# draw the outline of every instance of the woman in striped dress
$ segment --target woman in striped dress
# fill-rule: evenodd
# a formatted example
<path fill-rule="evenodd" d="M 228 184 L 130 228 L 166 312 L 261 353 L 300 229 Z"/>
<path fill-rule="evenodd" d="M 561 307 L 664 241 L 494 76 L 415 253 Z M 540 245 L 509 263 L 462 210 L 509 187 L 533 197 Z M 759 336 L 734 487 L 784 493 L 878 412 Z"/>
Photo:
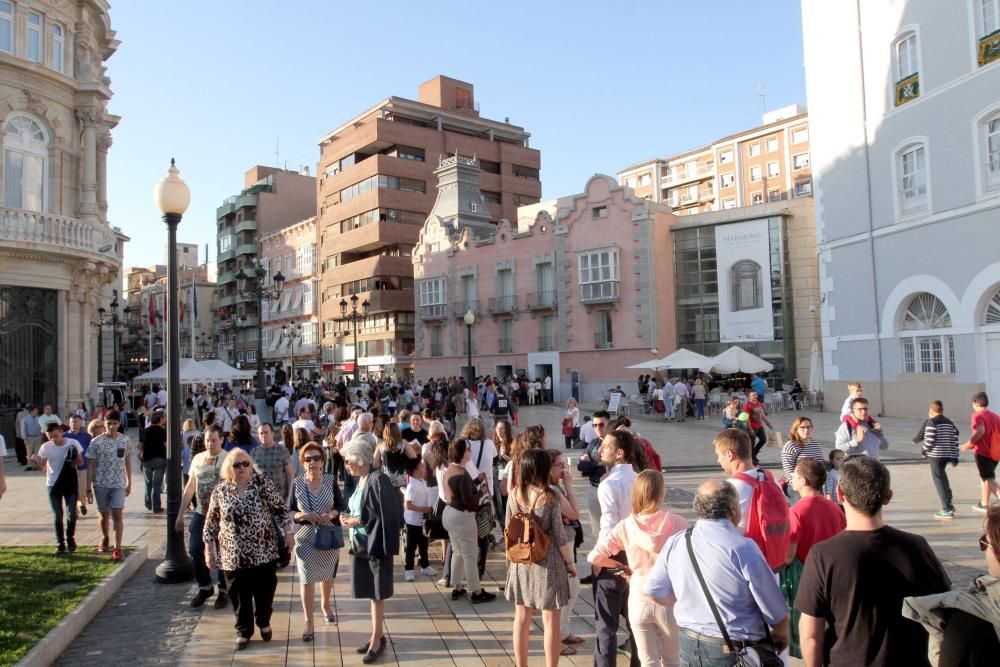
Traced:
<path fill-rule="evenodd" d="M 792 479 L 798 461 L 803 458 L 808 458 L 825 461 L 823 452 L 819 445 L 813 438 L 813 423 L 809 417 L 799 416 L 793 423 L 789 433 L 789 440 L 784 446 L 781 453 L 781 462 L 784 476 L 782 487 L 786 494 L 793 503 L 800 497 L 792 488 Z"/>
<path fill-rule="evenodd" d="M 295 551 L 297 572 L 301 583 L 300 593 L 306 624 L 303 641 L 312 641 L 314 634 L 314 607 L 316 583 L 320 583 L 323 614 L 327 623 L 336 623 L 336 617 L 331 607 L 332 580 L 335 576 L 340 556 L 340 549 L 320 550 L 315 549 L 316 525 L 340 525 L 339 513 L 346 510 L 346 503 L 334 475 L 323 473 L 326 455 L 322 446 L 316 443 L 308 442 L 300 448 L 299 455 L 305 473 L 294 480 L 291 504 L 291 515 L 298 526 L 295 535 Z"/>

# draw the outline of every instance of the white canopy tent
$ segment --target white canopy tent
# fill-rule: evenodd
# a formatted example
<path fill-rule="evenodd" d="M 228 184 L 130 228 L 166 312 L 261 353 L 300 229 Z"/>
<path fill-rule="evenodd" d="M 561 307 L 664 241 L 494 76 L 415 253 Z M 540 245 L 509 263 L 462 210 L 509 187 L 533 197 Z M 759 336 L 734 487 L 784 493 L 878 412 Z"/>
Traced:
<path fill-rule="evenodd" d="M 712 359 L 684 348 L 679 349 L 660 360 L 660 364 L 659 368 L 670 369 L 697 369 L 701 371 L 706 372 L 710 370 Z"/>
<path fill-rule="evenodd" d="M 773 365 L 738 346 L 733 346 L 710 360 L 710 371 L 721 374 L 744 373 L 754 373 L 767 372 L 773 370 Z"/>
<path fill-rule="evenodd" d="M 227 381 L 231 379 L 211 368 L 191 358 L 181 358 L 179 366 L 180 383 L 185 384 L 206 383 Z M 167 379 L 167 372 L 166 363 L 156 369 L 135 377 L 134 382 L 152 382 L 165 383 Z"/>
<path fill-rule="evenodd" d="M 662 364 L 660 359 L 653 359 L 648 361 L 639 363 L 625 367 L 628 369 L 655 370 L 663 368 Z"/>
<path fill-rule="evenodd" d="M 220 378 L 219 381 L 229 382 L 235 380 L 253 379 L 256 375 L 255 371 L 241 370 L 233 367 L 218 359 L 208 359 L 198 362 L 203 366 L 209 369 Z"/>

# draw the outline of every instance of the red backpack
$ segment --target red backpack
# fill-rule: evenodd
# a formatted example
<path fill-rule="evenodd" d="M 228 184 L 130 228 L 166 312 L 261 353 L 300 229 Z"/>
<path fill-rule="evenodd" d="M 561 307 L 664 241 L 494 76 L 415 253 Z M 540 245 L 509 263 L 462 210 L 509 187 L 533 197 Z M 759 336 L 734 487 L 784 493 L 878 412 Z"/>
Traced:
<path fill-rule="evenodd" d="M 756 542 L 770 567 L 775 570 L 786 562 L 790 540 L 790 527 L 789 508 L 785 496 L 768 470 L 757 469 L 764 474 L 765 480 L 759 480 L 756 476 L 745 473 L 736 473 L 733 477 L 751 485 L 753 489 L 746 519 L 746 536 Z"/>
<path fill-rule="evenodd" d="M 637 441 L 643 449 L 647 460 L 650 465 L 650 469 L 654 470 L 658 472 L 662 472 L 662 465 L 661 460 L 658 454 L 655 450 L 650 442 L 644 438 L 640 437 L 636 437 Z"/>

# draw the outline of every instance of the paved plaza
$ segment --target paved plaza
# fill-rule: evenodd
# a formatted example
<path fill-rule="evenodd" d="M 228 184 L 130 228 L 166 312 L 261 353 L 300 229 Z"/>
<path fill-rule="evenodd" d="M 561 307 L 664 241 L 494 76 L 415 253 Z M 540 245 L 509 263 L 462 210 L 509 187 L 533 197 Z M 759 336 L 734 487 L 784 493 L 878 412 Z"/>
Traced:
<path fill-rule="evenodd" d="M 150 560 L 114 597 L 61 658 L 59 665 L 176 664 L 250 664 L 261 665 L 362 664 L 353 648 L 363 643 L 371 630 L 367 603 L 350 599 L 347 554 L 334 588 L 338 624 L 325 625 L 317 609 L 316 641 L 311 644 L 302 643 L 303 621 L 293 566 L 281 571 L 275 603 L 274 640 L 267 645 L 255 638 L 247 651 L 235 653 L 232 610 L 191 609 L 188 604 L 195 585 L 164 586 L 154 582 L 153 570 L 164 554 L 166 519 L 142 508 L 142 473 L 133 472 L 134 490 L 126 504 L 126 543 L 149 546 Z M 378 664 L 423 665 L 513 665 L 511 637 L 513 606 L 504 600 L 473 606 L 466 600 L 452 603 L 449 592 L 425 576 L 412 583 L 403 582 L 401 561 L 396 568 L 396 594 L 386 606 L 389 644 Z M 953 522 L 934 521 L 931 516 L 939 509 L 928 471 L 911 442 L 920 420 L 882 419 L 893 448 L 884 455 L 893 475 L 894 500 L 885 508 L 885 519 L 896 527 L 924 535 L 945 564 L 957 588 L 985 569 L 976 540 L 981 531 L 982 516 L 969 509 L 978 499 L 978 477 L 968 454 L 957 468 L 949 469 L 958 512 Z M 705 478 L 720 475 L 710 441 L 720 427 L 717 419 L 670 424 L 633 414 L 635 429 L 654 444 L 667 468 L 668 507 L 691 519 L 694 488 Z M 42 474 L 22 472 L 11 457 L 8 463 L 8 493 L 1 502 L 0 545 L 42 545 L 55 543 Z M 573 632 L 586 638 L 577 655 L 562 659 L 562 665 L 590 664 L 593 647 L 593 604 L 589 589 L 584 589 L 574 610 Z M 541 422 L 546 428 L 551 446 L 561 446 L 561 409 L 546 406 L 521 409 L 520 426 Z M 816 435 L 825 448 L 831 447 L 837 414 L 810 412 L 816 423 Z M 98 539 L 97 519 L 93 510 L 77 524 L 80 548 L 93 548 Z M 484 586 L 502 586 L 505 568 L 502 550 L 491 552 Z M 531 664 L 542 663 L 540 624 L 531 637 Z M 788 411 L 772 415 L 772 422 L 784 435 L 796 413 Z M 763 451 L 762 462 L 772 469 L 778 468 L 778 448 L 768 448 Z M 964 436 L 968 433 L 966 413 L 952 413 Z M 576 478 L 577 498 L 586 498 L 586 481 Z M 586 535 L 579 565 L 593 541 L 584 520 Z M 440 548 L 433 546 L 431 564 L 440 570 Z"/>

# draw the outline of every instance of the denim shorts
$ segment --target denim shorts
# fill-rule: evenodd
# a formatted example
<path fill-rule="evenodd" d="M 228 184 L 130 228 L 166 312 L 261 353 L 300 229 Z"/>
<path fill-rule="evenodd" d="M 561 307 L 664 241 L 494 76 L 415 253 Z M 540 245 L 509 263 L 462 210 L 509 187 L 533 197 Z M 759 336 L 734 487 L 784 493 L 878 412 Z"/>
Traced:
<path fill-rule="evenodd" d="M 125 488 L 113 488 L 97 486 L 95 484 L 94 491 L 95 501 L 99 512 L 105 512 L 111 509 L 123 509 L 125 501 Z"/>

